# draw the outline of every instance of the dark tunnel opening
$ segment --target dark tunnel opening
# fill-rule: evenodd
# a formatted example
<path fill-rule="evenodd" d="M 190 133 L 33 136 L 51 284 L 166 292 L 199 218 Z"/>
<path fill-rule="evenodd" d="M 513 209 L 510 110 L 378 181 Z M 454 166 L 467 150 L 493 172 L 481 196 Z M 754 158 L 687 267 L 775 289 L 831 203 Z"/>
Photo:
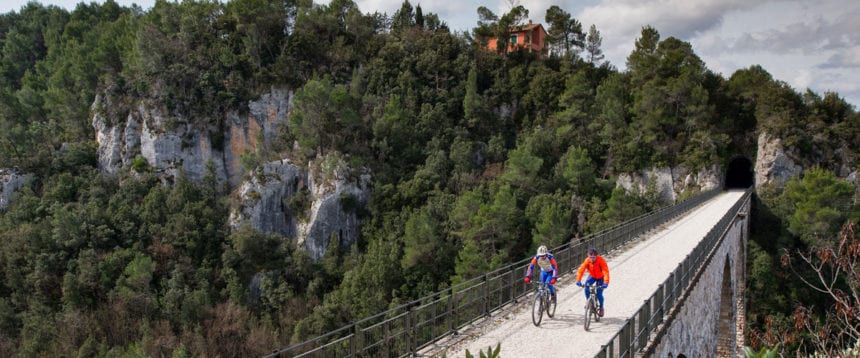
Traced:
<path fill-rule="evenodd" d="M 745 157 L 736 157 L 730 161 L 728 168 L 726 172 L 725 189 L 745 189 L 751 187 L 754 181 L 754 173 L 752 170 L 752 164 L 750 160 Z"/>

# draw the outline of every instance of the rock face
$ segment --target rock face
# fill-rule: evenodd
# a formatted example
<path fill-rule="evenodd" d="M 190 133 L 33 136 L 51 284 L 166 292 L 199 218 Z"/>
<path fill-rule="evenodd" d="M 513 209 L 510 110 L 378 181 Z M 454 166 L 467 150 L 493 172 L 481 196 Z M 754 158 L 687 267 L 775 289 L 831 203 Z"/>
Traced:
<path fill-rule="evenodd" d="M 311 171 L 306 171 L 285 159 L 267 163 L 250 176 L 249 180 L 240 185 L 239 192 L 241 204 L 231 212 L 230 226 L 235 229 L 243 225 L 249 225 L 259 231 L 278 234 L 291 238 L 296 238 L 299 246 L 303 247 L 315 259 L 324 256 L 331 238 L 335 237 L 343 247 L 351 245 L 357 240 L 360 228 L 356 209 L 366 206 L 369 196 L 370 175 L 364 174 L 352 180 L 347 177 L 349 170 L 339 158 L 329 157 L 310 164 Z"/>
<path fill-rule="evenodd" d="M 365 172 L 352 179 L 347 176 L 350 170 L 342 159 L 337 157 L 329 157 L 320 159 L 317 169 L 313 163 L 308 186 L 313 199 L 308 220 L 302 221 L 299 225 L 299 242 L 315 259 L 323 256 L 331 238 L 335 236 L 343 248 L 356 242 L 360 229 L 357 212 L 359 208 L 365 207 L 369 199 L 371 176 Z"/>
<path fill-rule="evenodd" d="M 855 203 L 860 202 L 860 170 L 855 170 L 849 174 L 845 179 L 854 186 L 855 193 L 854 194 L 854 199 Z"/>
<path fill-rule="evenodd" d="M 216 128 L 196 128 L 181 119 L 170 118 L 158 108 L 148 108 L 142 104 L 132 113 L 140 116 L 140 154 L 157 172 L 161 172 L 174 177 L 178 176 L 180 168 L 192 179 L 198 180 L 207 174 L 207 163 L 213 163 L 216 177 L 221 181 L 227 180 L 228 174 L 225 170 L 223 155 L 220 148 L 213 148 L 211 134 Z M 134 137 L 129 131 L 130 128 L 137 129 L 136 125 L 127 125 L 125 138 Z M 128 124 L 134 123 L 134 118 L 129 118 Z M 174 130 L 165 130 L 172 126 Z"/>
<path fill-rule="evenodd" d="M 783 147 L 779 138 L 771 137 L 767 132 L 763 132 L 759 135 L 757 155 L 754 166 L 756 191 L 759 191 L 762 187 L 772 183 L 782 187 L 793 177 L 801 173 L 804 169 L 792 159 Z"/>
<path fill-rule="evenodd" d="M 289 205 L 291 200 L 307 182 L 307 174 L 298 166 L 291 164 L 289 160 L 285 159 L 266 163 L 250 175 L 249 179 L 241 184 L 238 189 L 240 204 L 231 212 L 229 220 L 230 226 L 234 231 L 244 224 L 250 225 L 258 231 L 277 234 L 286 237 L 293 238 L 297 237 L 296 220 L 297 215 Z"/>
<path fill-rule="evenodd" d="M 243 154 L 256 151 L 270 144 L 277 134 L 280 126 L 286 125 L 293 94 L 286 90 L 274 89 L 248 104 L 247 115 L 236 112 L 225 113 L 222 121 L 210 119 L 209 123 L 224 123 L 221 127 L 195 125 L 185 118 L 168 112 L 163 106 L 144 100 L 135 101 L 126 112 L 120 111 L 111 96 L 97 96 L 93 104 L 92 126 L 96 129 L 100 170 L 109 173 L 115 173 L 144 161 L 154 172 L 166 177 L 178 176 L 180 169 L 194 181 L 207 175 L 210 162 L 219 181 L 227 183 L 238 192 L 239 202 L 231 211 L 229 226 L 234 229 L 246 224 L 259 231 L 294 239 L 316 259 L 324 255 L 332 237 L 336 237 L 344 248 L 357 240 L 360 227 L 357 212 L 368 201 L 370 176 L 365 174 L 350 178 L 343 160 L 337 156 L 319 158 L 304 168 L 285 159 L 266 163 L 255 169 L 242 182 L 243 170 L 240 159 Z"/>
<path fill-rule="evenodd" d="M 626 173 L 619 175 L 616 181 L 616 185 L 620 186 L 629 192 L 636 192 L 643 193 L 648 191 L 649 184 L 653 185 L 660 200 L 666 202 L 673 202 L 684 192 L 693 189 L 697 189 L 705 191 L 722 186 L 722 175 L 720 170 L 715 164 L 712 168 L 694 173 L 689 172 L 686 168 L 682 167 L 672 168 L 653 168 L 645 170 L 639 173 Z"/>
<path fill-rule="evenodd" d="M 237 185 L 241 177 L 241 167 L 240 158 L 243 153 L 256 151 L 257 147 L 271 142 L 279 125 L 285 125 L 292 93 L 285 90 L 274 89 L 269 93 L 265 94 L 257 101 L 249 102 L 246 116 L 235 112 L 225 113 L 222 121 L 208 121 L 212 123 L 223 122 L 224 128 L 214 126 L 202 127 L 190 123 L 186 118 L 167 112 L 163 106 L 144 100 L 137 101 L 123 118 L 116 118 L 118 111 L 104 110 L 116 105 L 109 96 L 97 95 L 92 107 L 93 117 L 92 122 L 99 145 L 98 153 L 100 170 L 109 173 L 116 173 L 122 168 L 130 167 L 135 160 L 144 160 L 155 172 L 170 176 L 177 175 L 181 167 L 192 180 L 198 180 L 208 173 L 207 166 L 211 163 L 219 180 L 228 182 L 232 186 Z"/>
<path fill-rule="evenodd" d="M 13 194 L 21 188 L 25 186 L 30 179 L 31 175 L 18 173 L 15 169 L 0 169 L 0 211 L 5 211 L 6 209 L 13 199 Z"/>
<path fill-rule="evenodd" d="M 226 128 L 225 141 L 223 150 L 225 167 L 231 187 L 236 186 L 241 178 L 242 170 L 240 158 L 244 153 L 256 151 L 258 147 L 268 145 L 275 137 L 279 126 L 286 126 L 288 122 L 288 112 L 291 107 L 293 92 L 281 89 L 273 89 L 269 93 L 263 94 L 259 100 L 249 102 L 247 116 L 241 116 L 237 113 L 231 113 L 226 116 Z"/>
<path fill-rule="evenodd" d="M 135 154 L 139 151 L 140 139 L 140 124 L 139 117 L 129 114 L 125 120 L 125 125 L 117 124 L 121 118 L 110 118 L 117 115 L 115 111 L 107 111 L 106 108 L 113 108 L 117 105 L 112 102 L 110 97 L 97 95 L 91 108 L 93 115 L 92 124 L 96 132 L 96 139 L 99 144 L 98 150 L 99 166 L 102 171 L 113 174 L 117 173 L 120 168 L 130 166 Z"/>

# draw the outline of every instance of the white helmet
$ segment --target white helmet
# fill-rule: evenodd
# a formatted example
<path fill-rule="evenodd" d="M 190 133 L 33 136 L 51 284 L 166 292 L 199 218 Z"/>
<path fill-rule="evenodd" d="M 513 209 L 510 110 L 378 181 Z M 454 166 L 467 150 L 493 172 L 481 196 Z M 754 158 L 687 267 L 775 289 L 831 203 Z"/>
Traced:
<path fill-rule="evenodd" d="M 547 247 L 542 245 L 537 250 L 537 255 L 540 256 L 547 255 Z"/>

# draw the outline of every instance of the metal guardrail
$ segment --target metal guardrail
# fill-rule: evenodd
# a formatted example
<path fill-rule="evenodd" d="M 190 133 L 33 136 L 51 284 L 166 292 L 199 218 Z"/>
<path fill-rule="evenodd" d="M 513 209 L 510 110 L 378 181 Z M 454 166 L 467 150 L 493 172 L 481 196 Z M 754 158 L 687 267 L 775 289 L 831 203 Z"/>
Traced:
<path fill-rule="evenodd" d="M 531 291 L 522 283 L 525 267 L 532 257 L 528 257 L 504 267 L 427 296 L 345 326 L 317 337 L 274 352 L 266 357 L 399 357 L 416 356 L 417 352 L 443 337 L 455 333 L 460 329 L 518 300 Z M 619 247 L 648 231 L 680 215 L 717 195 L 722 190 L 714 189 L 687 200 L 651 212 L 582 239 L 575 243 L 571 242 L 552 249 L 562 275 L 575 271 L 588 248 L 594 247 L 604 253 Z"/>
<path fill-rule="evenodd" d="M 707 233 L 705 237 L 656 290 L 644 303 L 634 315 L 630 317 L 618 333 L 609 340 L 595 357 L 600 358 L 630 357 L 643 352 L 648 355 L 647 350 L 653 334 L 660 335 L 659 329 L 676 303 L 682 303 L 686 296 L 682 296 L 690 284 L 695 282 L 705 266 L 710 261 L 715 249 L 727 233 L 730 225 L 738 214 L 741 207 L 748 203 L 752 190 L 748 189 L 742 198 L 732 206 L 715 226 Z"/>

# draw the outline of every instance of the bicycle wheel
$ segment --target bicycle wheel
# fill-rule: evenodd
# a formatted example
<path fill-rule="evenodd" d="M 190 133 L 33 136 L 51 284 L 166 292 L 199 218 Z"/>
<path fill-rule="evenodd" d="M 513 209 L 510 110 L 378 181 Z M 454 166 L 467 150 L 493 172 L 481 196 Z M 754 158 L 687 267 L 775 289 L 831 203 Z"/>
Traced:
<path fill-rule="evenodd" d="M 541 322 L 542 318 L 543 308 L 543 302 L 542 304 L 543 295 L 539 293 L 535 295 L 533 302 L 532 309 L 532 318 L 534 326 L 539 326 Z"/>
<path fill-rule="evenodd" d="M 556 308 L 557 302 L 553 300 L 551 295 L 546 296 L 546 298 L 547 303 L 546 304 L 546 312 L 548 317 L 553 318 Z"/>
<path fill-rule="evenodd" d="M 591 319 L 591 315 L 593 306 L 591 300 L 590 298 L 585 305 L 584 320 L 584 328 L 587 332 L 589 329 Z"/>

